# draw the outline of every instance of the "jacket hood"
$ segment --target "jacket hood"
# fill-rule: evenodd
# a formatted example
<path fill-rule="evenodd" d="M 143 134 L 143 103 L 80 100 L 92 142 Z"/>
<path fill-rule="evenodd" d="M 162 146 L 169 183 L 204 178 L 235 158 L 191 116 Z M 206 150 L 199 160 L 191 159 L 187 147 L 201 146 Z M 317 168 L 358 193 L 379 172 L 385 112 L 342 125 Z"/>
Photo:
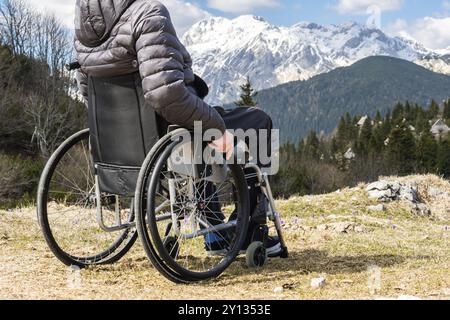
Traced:
<path fill-rule="evenodd" d="M 95 47 L 107 40 L 112 29 L 126 10 L 135 0 L 77 0 L 76 5 L 75 31 L 76 37 L 83 45 L 90 47 Z"/>

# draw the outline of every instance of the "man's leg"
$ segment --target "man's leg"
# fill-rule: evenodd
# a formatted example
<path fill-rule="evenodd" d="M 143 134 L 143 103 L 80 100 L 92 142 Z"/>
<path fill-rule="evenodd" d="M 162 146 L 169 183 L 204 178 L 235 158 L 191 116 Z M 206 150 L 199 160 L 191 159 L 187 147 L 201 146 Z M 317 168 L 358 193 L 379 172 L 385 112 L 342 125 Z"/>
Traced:
<path fill-rule="evenodd" d="M 271 163 L 263 165 L 258 157 L 261 146 L 267 149 L 267 156 L 270 156 L 271 148 L 271 131 L 273 127 L 272 119 L 263 111 L 257 108 L 244 108 L 237 108 L 224 114 L 223 118 L 228 129 L 240 129 L 245 131 L 253 128 L 257 133 L 261 130 L 267 130 L 267 141 L 261 141 L 258 134 L 257 163 L 262 168 L 269 167 Z M 245 169 L 244 171 L 249 189 L 250 207 L 252 218 L 249 227 L 245 248 L 254 240 L 262 240 L 260 235 L 255 234 L 255 239 L 253 238 L 254 234 L 260 225 L 265 224 L 267 220 L 268 201 L 258 185 L 258 179 L 253 169 Z M 267 240 L 267 250 L 269 255 L 275 255 L 281 250 L 281 246 L 277 237 L 269 237 Z"/>
<path fill-rule="evenodd" d="M 273 127 L 272 119 L 263 111 L 257 108 L 252 108 L 240 107 L 226 113 L 223 116 L 227 129 L 233 129 L 235 130 L 240 129 L 246 131 L 252 129 L 257 131 L 262 130 L 267 130 L 267 141 L 258 141 L 258 153 L 260 144 L 264 143 L 267 150 L 270 154 L 271 142 L 271 138 L 270 134 Z M 254 175 L 255 174 L 252 169 L 245 169 L 244 172 L 247 177 L 248 175 L 247 182 L 249 186 L 250 207 L 252 214 L 255 210 L 257 205 L 258 196 L 261 192 L 260 188 L 255 185 L 259 182 Z M 259 167 L 265 167 L 258 162 Z M 244 142 L 248 144 L 248 140 Z"/>

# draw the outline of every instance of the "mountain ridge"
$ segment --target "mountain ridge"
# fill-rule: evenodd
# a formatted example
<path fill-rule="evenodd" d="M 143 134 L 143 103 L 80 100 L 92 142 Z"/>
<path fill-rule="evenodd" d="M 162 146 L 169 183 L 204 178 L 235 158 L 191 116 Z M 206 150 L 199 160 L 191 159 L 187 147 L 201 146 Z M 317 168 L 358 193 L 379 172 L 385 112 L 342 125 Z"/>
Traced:
<path fill-rule="evenodd" d="M 223 17 L 212 17 L 201 21 L 192 26 L 181 39 L 193 57 L 195 71 L 207 81 L 211 88 L 211 93 L 206 102 L 213 104 L 221 104 L 237 100 L 239 93 L 239 85 L 248 75 L 257 90 L 267 89 L 288 82 L 300 80 L 307 80 L 316 75 L 328 72 L 338 67 L 347 66 L 369 56 L 391 56 L 411 61 L 422 61 L 421 64 L 436 71 L 445 71 L 446 61 L 440 68 L 433 65 L 443 62 L 432 60 L 441 58 L 441 54 L 427 48 L 418 42 L 410 39 L 388 36 L 383 31 L 353 22 L 349 22 L 339 25 L 321 25 L 311 22 L 300 22 L 289 27 L 276 26 L 257 16 L 245 15 L 231 20 Z"/>

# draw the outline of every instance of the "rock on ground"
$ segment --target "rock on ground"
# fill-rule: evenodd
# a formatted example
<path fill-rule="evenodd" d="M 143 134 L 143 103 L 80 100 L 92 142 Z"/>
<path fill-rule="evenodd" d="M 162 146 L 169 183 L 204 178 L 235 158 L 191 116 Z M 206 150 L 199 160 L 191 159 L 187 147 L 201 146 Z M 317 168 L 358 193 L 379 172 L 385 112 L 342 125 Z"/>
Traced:
<path fill-rule="evenodd" d="M 420 203 L 415 203 L 417 204 L 412 204 L 411 208 L 411 212 L 416 215 L 421 216 L 429 216 L 431 215 L 431 211 L 427 206 L 426 204 Z"/>
<path fill-rule="evenodd" d="M 385 206 L 383 204 L 379 204 L 379 205 L 370 206 L 367 208 L 371 211 L 375 211 L 382 212 L 386 210 Z"/>
<path fill-rule="evenodd" d="M 313 278 L 311 281 L 311 287 L 316 289 L 324 287 L 326 283 L 326 279 L 323 277 L 319 277 L 321 278 Z"/>
<path fill-rule="evenodd" d="M 397 181 L 379 181 L 368 185 L 366 189 L 371 199 L 377 199 L 386 202 L 400 200 L 405 200 L 414 203 L 420 202 L 420 198 L 418 192 L 417 187 L 415 186 L 403 184 Z"/>
<path fill-rule="evenodd" d="M 283 287 L 277 287 L 274 289 L 274 293 L 283 293 L 284 290 Z"/>
<path fill-rule="evenodd" d="M 368 185 L 366 189 L 370 198 L 379 200 L 384 202 L 388 202 L 402 200 L 406 201 L 411 204 L 411 213 L 420 216 L 431 216 L 431 211 L 427 205 L 422 202 L 419 195 L 417 186 L 408 184 L 404 184 L 397 181 L 386 181 L 382 180 Z M 381 205 L 377 206 L 371 206 L 367 209 L 374 211 L 383 211 Z M 440 193 L 437 189 L 430 192 L 436 195 Z"/>

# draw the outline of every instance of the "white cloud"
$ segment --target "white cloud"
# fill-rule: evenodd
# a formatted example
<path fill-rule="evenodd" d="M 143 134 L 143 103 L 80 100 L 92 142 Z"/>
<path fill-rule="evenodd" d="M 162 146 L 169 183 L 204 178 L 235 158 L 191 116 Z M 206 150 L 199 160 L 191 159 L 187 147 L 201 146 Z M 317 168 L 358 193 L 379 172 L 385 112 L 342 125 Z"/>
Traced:
<path fill-rule="evenodd" d="M 197 6 L 191 3 L 180 0 L 164 0 L 163 2 L 169 10 L 171 14 L 172 20 L 180 36 L 192 25 L 200 20 L 209 16 L 210 14 Z M 53 13 L 69 28 L 73 28 L 74 22 L 75 4 L 75 0 L 38 0 L 40 1 L 32 0 L 24 0 L 41 11 Z"/>
<path fill-rule="evenodd" d="M 415 22 L 409 24 L 405 21 L 399 19 L 390 25 L 385 29 L 388 33 L 414 39 L 422 43 L 429 48 L 434 49 L 442 49 L 450 46 L 450 17 L 439 18 L 435 17 L 424 17 L 413 21 Z"/>
<path fill-rule="evenodd" d="M 443 8 L 446 10 L 450 10 L 450 1 L 448 0 L 444 0 L 442 4 Z"/>
<path fill-rule="evenodd" d="M 168 8 L 171 15 L 172 21 L 180 37 L 183 34 L 195 23 L 210 16 L 208 12 L 189 2 L 178 0 L 165 0 L 161 2 Z"/>
<path fill-rule="evenodd" d="M 404 0 L 338 0 L 338 3 L 334 7 L 337 12 L 341 14 L 352 14 L 363 15 L 367 14 L 368 8 L 376 8 L 380 11 L 392 11 L 400 9 L 403 6 Z"/>
<path fill-rule="evenodd" d="M 207 2 L 209 7 L 215 9 L 225 12 L 238 13 L 249 13 L 253 10 L 259 8 L 267 8 L 276 7 L 280 5 L 279 0 L 208 0 Z"/>
<path fill-rule="evenodd" d="M 40 1 L 32 0 L 24 0 L 27 2 L 33 7 L 43 12 L 55 14 L 59 19 L 62 22 L 68 27 L 73 28 L 74 20 L 74 16 L 75 0 L 68 1 L 52 0 L 38 0 Z"/>

